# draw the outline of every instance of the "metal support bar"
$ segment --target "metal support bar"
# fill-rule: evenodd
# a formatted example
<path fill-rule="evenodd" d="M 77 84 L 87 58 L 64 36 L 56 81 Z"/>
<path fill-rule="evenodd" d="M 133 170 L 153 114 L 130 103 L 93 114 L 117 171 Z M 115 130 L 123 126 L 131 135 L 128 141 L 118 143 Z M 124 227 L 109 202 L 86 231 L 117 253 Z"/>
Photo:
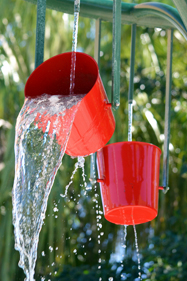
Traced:
<path fill-rule="evenodd" d="M 99 68 L 100 58 L 100 48 L 101 32 L 101 21 L 99 18 L 97 21 L 96 19 L 95 26 L 95 35 L 94 50 L 94 58 L 96 61 L 98 65 L 98 69 Z"/>
<path fill-rule="evenodd" d="M 112 62 L 112 104 L 114 109 L 118 109 L 120 105 L 120 64 L 121 44 L 121 0 L 113 0 L 113 43 Z"/>
<path fill-rule="evenodd" d="M 35 68 L 36 68 L 43 62 L 44 54 L 44 46 L 45 28 L 45 23 L 46 5 L 46 0 L 37 0 L 37 13 L 36 36 L 35 55 Z"/>
<path fill-rule="evenodd" d="M 166 193 L 169 189 L 168 185 L 169 175 L 169 153 L 170 133 L 170 122 L 171 94 L 172 74 L 172 61 L 173 41 L 173 30 L 169 29 L 171 30 L 168 30 L 168 34 L 167 53 L 167 59 L 166 88 L 165 108 L 165 126 L 164 135 L 165 137 L 164 142 L 164 146 L 163 165 L 163 181 L 164 193 Z"/>
<path fill-rule="evenodd" d="M 122 24 L 136 24 L 140 26 L 153 27 L 158 27 L 167 29 L 177 28 L 181 32 L 186 39 L 187 37 L 187 31 L 183 22 L 181 19 L 177 9 L 165 4 L 161 3 L 150 2 L 139 4 L 128 3 L 122 2 L 121 4 L 122 8 L 121 21 Z M 81 5 L 80 16 L 97 19 L 99 18 L 103 21 L 113 21 L 113 12 L 112 14 L 113 6 L 113 1 L 103 0 L 82 0 Z M 59 11 L 70 14 L 73 14 L 74 10 L 74 0 L 47 0 L 47 8 Z M 36 4 L 38 0 L 25 0 Z M 176 0 L 180 2 L 184 0 Z"/>
<path fill-rule="evenodd" d="M 100 54 L 100 50 L 101 32 L 101 21 L 102 20 L 98 19 L 95 24 L 95 37 L 94 54 L 94 58 L 96 61 L 99 68 Z M 93 186 L 95 184 L 96 180 L 96 153 L 94 153 L 91 155 L 90 164 L 90 182 Z"/>
<path fill-rule="evenodd" d="M 128 99 L 128 103 L 132 103 L 133 101 L 134 84 L 134 71 L 135 57 L 135 53 L 136 37 L 136 24 L 134 24 L 132 25 L 131 34 L 131 49 L 130 66 L 130 73 L 129 86 Z"/>
<path fill-rule="evenodd" d="M 132 106 L 133 101 L 134 85 L 134 72 L 135 58 L 135 54 L 136 36 L 136 24 L 133 24 L 131 30 L 131 49 L 130 66 L 130 75 L 129 84 L 128 101 L 128 141 L 132 141 L 132 124 L 133 108 L 133 104 Z"/>

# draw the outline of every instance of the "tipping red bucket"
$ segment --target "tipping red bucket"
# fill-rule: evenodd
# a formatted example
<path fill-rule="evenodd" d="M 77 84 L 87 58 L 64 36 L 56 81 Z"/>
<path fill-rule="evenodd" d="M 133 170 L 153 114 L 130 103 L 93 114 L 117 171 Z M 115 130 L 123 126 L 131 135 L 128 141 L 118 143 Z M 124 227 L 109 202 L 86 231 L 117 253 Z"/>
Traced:
<path fill-rule="evenodd" d="M 160 160 L 161 150 L 157 147 L 151 144 L 140 142 L 120 142 L 105 146 L 97 152 L 97 163 L 102 199 L 104 214 L 106 219 L 111 222 L 117 224 L 126 225 L 141 224 L 152 220 L 157 216 L 158 210 L 159 173 L 160 167 Z"/>
<path fill-rule="evenodd" d="M 113 134 L 115 127 L 115 122 L 111 107 L 108 101 L 99 73 L 97 64 L 93 58 L 83 53 L 76 53 L 75 84 L 74 93 L 75 95 L 82 94 L 86 94 L 82 100 L 75 117 L 68 143 L 66 149 L 66 153 L 72 156 L 84 156 L 95 152 L 106 144 Z M 28 79 L 25 88 L 25 96 L 27 97 L 34 98 L 43 94 L 56 95 L 69 95 L 70 83 L 71 60 L 72 52 L 68 52 L 50 58 L 35 69 Z M 59 131 L 59 134 L 63 134 L 63 131 Z"/>

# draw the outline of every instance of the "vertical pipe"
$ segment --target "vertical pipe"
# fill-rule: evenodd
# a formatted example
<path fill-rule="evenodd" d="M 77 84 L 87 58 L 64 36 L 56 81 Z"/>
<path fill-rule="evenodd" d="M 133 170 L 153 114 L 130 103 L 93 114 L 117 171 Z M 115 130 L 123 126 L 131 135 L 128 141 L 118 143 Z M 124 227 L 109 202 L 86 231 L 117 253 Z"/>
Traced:
<path fill-rule="evenodd" d="M 94 58 L 98 64 L 98 68 L 99 67 L 100 49 L 101 31 L 101 20 L 99 19 L 97 19 L 95 25 L 95 37 L 94 54 Z M 91 184 L 94 184 L 96 180 L 96 153 L 94 153 L 91 155 L 90 164 L 90 180 Z"/>
<path fill-rule="evenodd" d="M 133 107 L 133 101 L 134 83 L 134 72 L 135 58 L 135 54 L 136 36 L 136 24 L 133 24 L 131 30 L 131 50 L 130 67 L 130 75 L 129 84 L 128 101 L 128 141 L 132 141 L 132 125 Z"/>
<path fill-rule="evenodd" d="M 45 23 L 46 5 L 46 0 L 37 0 L 37 16 L 36 31 L 36 35 L 35 54 L 35 68 L 36 68 L 43 62 L 44 54 L 44 46 L 45 28 Z"/>
<path fill-rule="evenodd" d="M 172 74 L 172 61 L 173 41 L 173 30 L 169 29 L 168 32 L 167 52 L 167 59 L 166 88 L 165 108 L 165 124 L 164 135 L 165 137 L 164 142 L 164 146 L 163 165 L 163 182 L 164 192 L 166 193 L 169 189 L 168 185 L 169 173 L 169 153 L 170 133 L 170 118 L 171 98 L 171 94 Z"/>
<path fill-rule="evenodd" d="M 118 109 L 120 105 L 120 63 L 121 43 L 121 0 L 113 0 L 113 46 L 112 65 L 112 104 L 114 109 Z"/>
<path fill-rule="evenodd" d="M 95 22 L 95 35 L 94 50 L 94 58 L 96 61 L 98 65 L 99 68 L 100 66 L 100 58 L 99 60 L 100 56 L 100 48 L 101 32 L 101 20 L 99 19 L 98 18 Z"/>

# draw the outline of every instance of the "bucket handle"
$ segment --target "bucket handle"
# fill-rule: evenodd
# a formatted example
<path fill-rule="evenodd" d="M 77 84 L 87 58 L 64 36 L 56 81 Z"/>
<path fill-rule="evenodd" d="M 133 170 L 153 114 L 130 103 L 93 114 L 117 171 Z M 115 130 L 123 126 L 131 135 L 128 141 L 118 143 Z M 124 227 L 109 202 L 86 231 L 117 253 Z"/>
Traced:
<path fill-rule="evenodd" d="M 105 180 L 103 179 L 97 179 L 96 181 L 99 183 L 104 183 Z"/>

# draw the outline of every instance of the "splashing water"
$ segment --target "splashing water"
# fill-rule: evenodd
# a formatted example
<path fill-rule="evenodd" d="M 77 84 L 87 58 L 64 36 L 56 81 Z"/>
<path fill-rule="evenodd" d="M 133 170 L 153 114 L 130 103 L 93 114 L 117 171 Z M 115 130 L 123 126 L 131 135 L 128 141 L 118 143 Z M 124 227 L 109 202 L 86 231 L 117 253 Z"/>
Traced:
<path fill-rule="evenodd" d="M 86 180 L 85 167 L 85 158 L 81 156 L 78 157 L 78 162 L 79 166 L 82 170 L 83 188 L 84 186 L 84 195 L 87 195 L 87 184 Z"/>
<path fill-rule="evenodd" d="M 85 172 L 84 166 L 85 160 L 86 159 L 82 156 L 79 156 L 77 159 L 79 160 L 75 163 L 75 167 L 70 178 L 70 180 L 68 184 L 69 185 L 66 185 L 64 194 L 60 194 L 60 196 L 64 198 L 65 197 L 67 196 L 68 190 L 70 186 L 73 182 L 73 180 L 74 176 L 78 169 L 79 168 L 83 169 L 82 170 L 82 175 L 84 183 L 85 188 L 86 187 Z"/>
<path fill-rule="evenodd" d="M 56 173 L 61 163 L 66 147 L 75 115 L 83 95 L 77 96 L 52 96 L 45 94 L 34 99 L 26 99 L 18 117 L 16 127 L 15 150 L 15 176 L 13 190 L 13 219 L 15 238 L 15 247 L 20 253 L 20 257 L 19 266 L 22 267 L 26 275 L 26 281 L 34 281 L 34 270 L 37 257 L 37 250 L 39 235 L 45 216 L 47 206 L 47 202 Z"/>
<path fill-rule="evenodd" d="M 138 274 L 138 278 L 141 280 L 142 280 L 141 273 L 141 266 L 140 257 L 139 250 L 138 241 L 136 228 L 134 224 L 133 225 L 134 232 L 135 238 L 135 245 L 137 258 L 138 264 L 138 270 L 139 270 Z"/>
<path fill-rule="evenodd" d="M 73 95 L 74 91 L 75 83 L 75 76 L 76 58 L 77 41 L 78 33 L 78 22 L 79 18 L 80 4 L 80 0 L 75 0 L 74 3 L 74 22 L 73 31 L 72 48 L 71 64 L 70 79 L 70 95 Z"/>

